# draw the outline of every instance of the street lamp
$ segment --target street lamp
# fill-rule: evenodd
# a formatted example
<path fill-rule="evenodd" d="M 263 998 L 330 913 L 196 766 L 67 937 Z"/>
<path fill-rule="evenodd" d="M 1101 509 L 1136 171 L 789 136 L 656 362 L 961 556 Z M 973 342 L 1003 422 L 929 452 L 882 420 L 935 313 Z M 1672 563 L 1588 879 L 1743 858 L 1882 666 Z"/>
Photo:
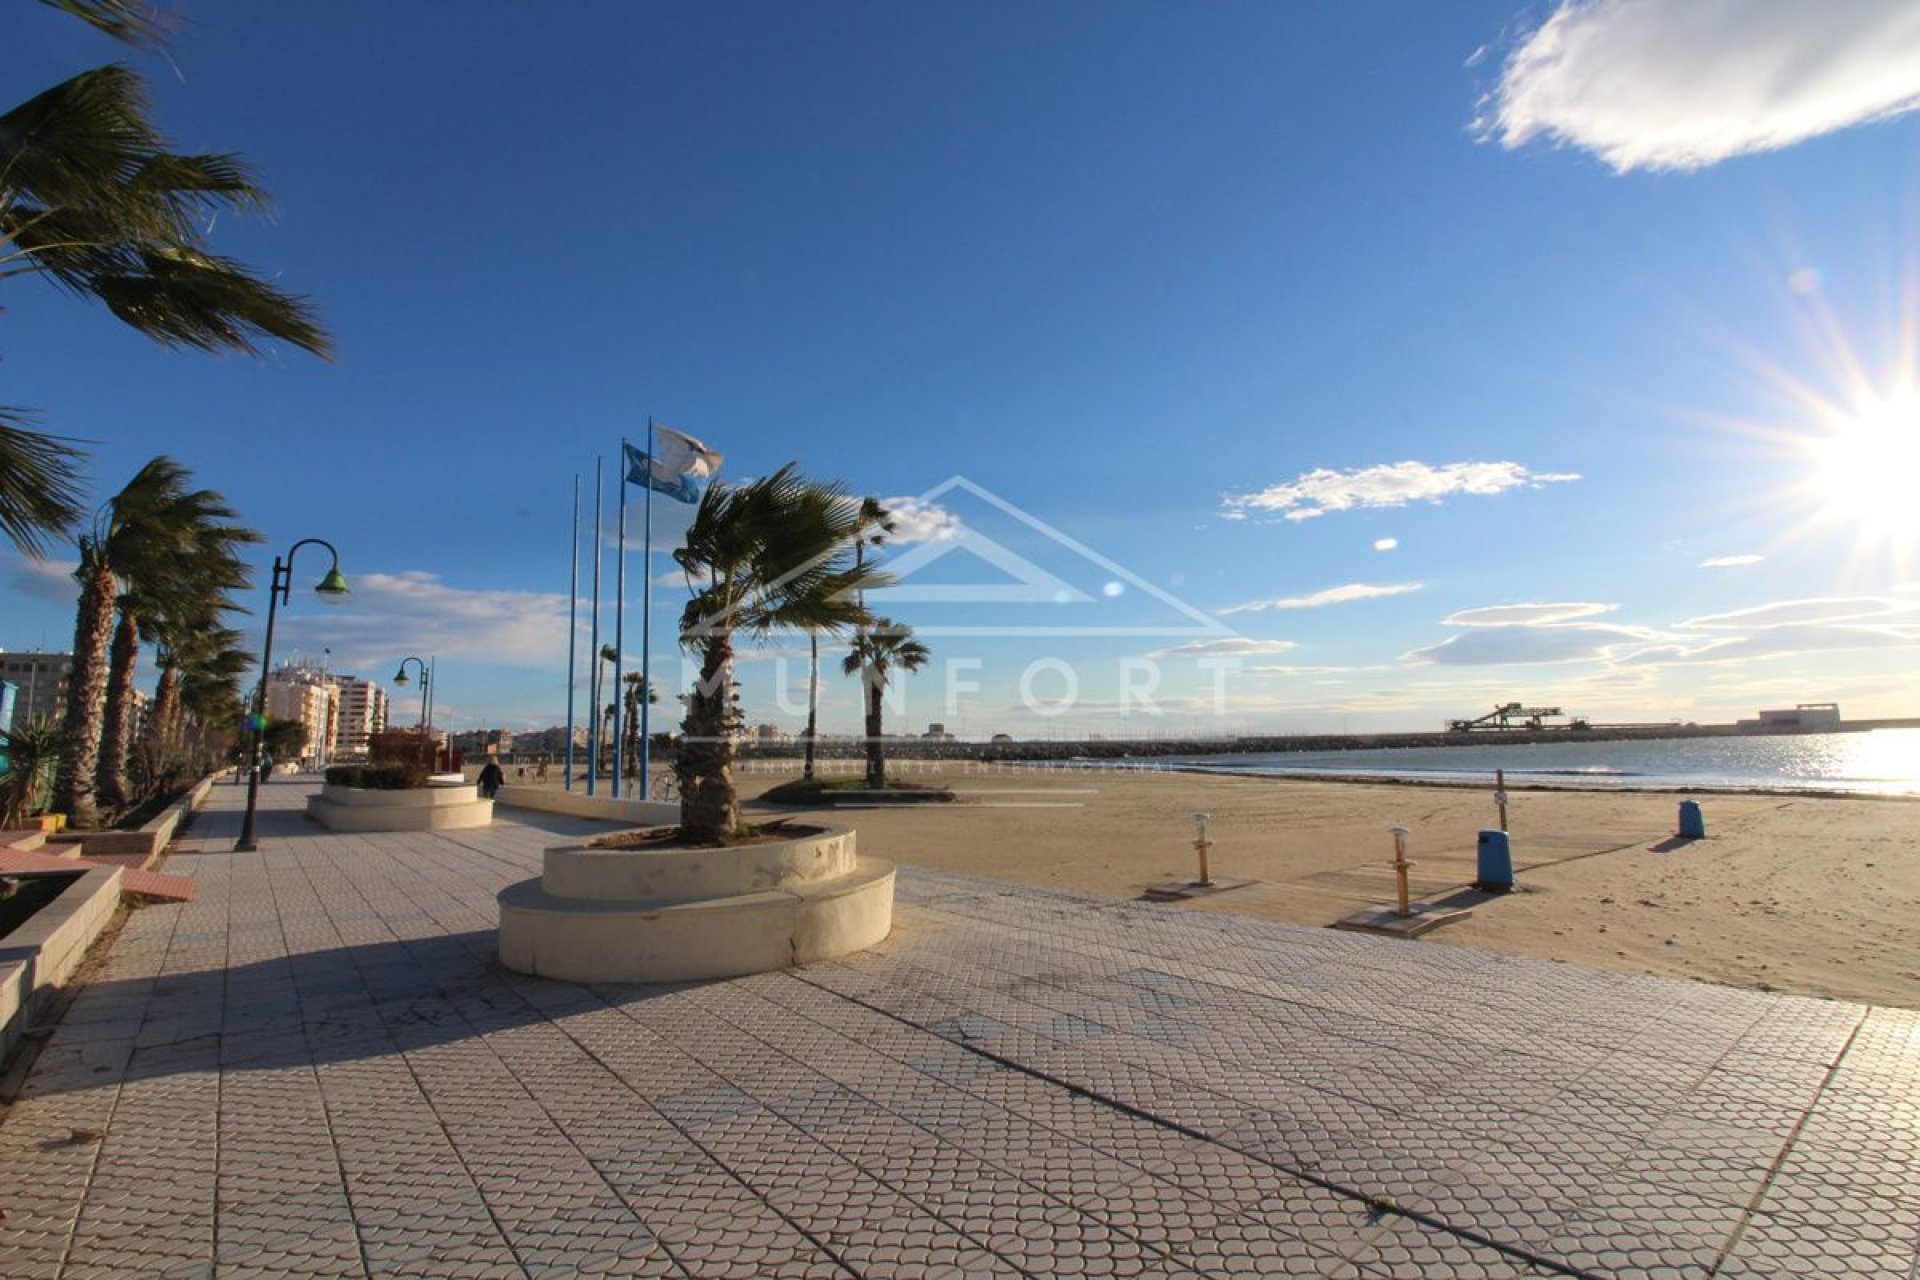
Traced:
<path fill-rule="evenodd" d="M 277 607 L 282 601 L 290 603 L 291 567 L 294 556 L 301 547 L 309 544 L 323 546 L 332 557 L 332 566 L 313 590 L 323 603 L 340 603 L 349 593 L 349 587 L 340 571 L 338 551 L 327 541 L 308 537 L 293 544 L 284 557 L 275 556 L 270 583 L 269 608 L 261 658 L 260 675 L 255 694 L 248 754 L 248 793 L 240 836 L 234 847 L 235 853 L 256 851 L 255 826 L 260 767 L 260 754 L 266 720 L 266 692 Z"/>
<path fill-rule="evenodd" d="M 430 669 L 426 661 L 416 656 L 410 655 L 402 659 L 392 682 L 397 686 L 404 688 L 410 683 L 405 669 L 408 662 L 417 663 L 421 686 L 421 708 L 419 726 L 423 734 L 427 725 L 427 715 L 428 699 L 431 683 Z"/>

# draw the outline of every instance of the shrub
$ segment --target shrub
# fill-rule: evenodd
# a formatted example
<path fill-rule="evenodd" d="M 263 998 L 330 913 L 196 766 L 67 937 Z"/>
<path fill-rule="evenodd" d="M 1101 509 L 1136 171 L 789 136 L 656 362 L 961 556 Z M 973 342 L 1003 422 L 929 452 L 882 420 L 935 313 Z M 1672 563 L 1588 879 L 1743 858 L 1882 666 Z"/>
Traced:
<path fill-rule="evenodd" d="M 367 765 L 341 765 L 329 767 L 325 773 L 325 781 L 330 785 L 382 790 L 403 790 L 424 788 L 427 784 L 427 774 L 424 768 L 414 768 L 402 763 L 388 763 Z"/>

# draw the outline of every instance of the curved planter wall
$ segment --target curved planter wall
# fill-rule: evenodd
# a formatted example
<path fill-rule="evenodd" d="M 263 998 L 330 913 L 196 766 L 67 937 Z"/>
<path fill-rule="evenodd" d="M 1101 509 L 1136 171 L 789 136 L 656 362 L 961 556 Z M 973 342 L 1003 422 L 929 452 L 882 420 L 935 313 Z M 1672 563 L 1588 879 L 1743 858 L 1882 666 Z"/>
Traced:
<path fill-rule="evenodd" d="M 832 830 L 811 836 L 726 849 L 648 851 L 565 847 L 546 851 L 543 876 L 512 885 L 500 893 L 499 955 L 503 965 L 525 974 L 593 982 L 660 982 L 739 976 L 832 958 L 874 945 L 886 937 L 891 927 L 895 867 L 888 861 L 857 857 L 852 830 Z"/>
<path fill-rule="evenodd" d="M 307 800 L 308 815 L 333 831 L 360 832 L 445 830 L 484 827 L 491 824 L 493 801 L 479 798 L 477 785 L 437 786 L 412 790 L 375 790 L 323 784 L 320 792 Z"/>

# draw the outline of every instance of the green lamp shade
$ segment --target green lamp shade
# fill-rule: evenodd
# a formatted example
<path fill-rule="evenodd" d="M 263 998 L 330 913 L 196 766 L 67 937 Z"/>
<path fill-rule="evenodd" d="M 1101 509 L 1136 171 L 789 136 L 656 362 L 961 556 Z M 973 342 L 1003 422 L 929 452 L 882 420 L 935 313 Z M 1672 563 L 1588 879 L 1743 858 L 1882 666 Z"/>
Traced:
<path fill-rule="evenodd" d="M 335 564 L 313 590 L 324 600 L 332 600 L 336 601 L 345 597 L 350 593 L 346 580 Z"/>

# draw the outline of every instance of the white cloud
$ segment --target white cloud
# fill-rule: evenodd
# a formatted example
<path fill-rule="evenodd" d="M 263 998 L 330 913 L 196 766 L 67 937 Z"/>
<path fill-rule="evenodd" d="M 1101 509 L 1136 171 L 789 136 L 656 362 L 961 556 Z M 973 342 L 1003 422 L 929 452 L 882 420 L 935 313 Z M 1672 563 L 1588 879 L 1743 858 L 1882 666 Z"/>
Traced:
<path fill-rule="evenodd" d="M 1920 8 L 1910 0 L 1561 0 L 1555 11 L 1510 54 L 1476 124 L 1480 132 L 1511 149 L 1541 136 L 1591 152 L 1618 172 L 1698 168 L 1744 153 L 1773 150 L 1843 128 L 1911 111 L 1920 105 Z"/>
<path fill-rule="evenodd" d="M 1456 612 L 1443 620 L 1443 625 L 1469 627 L 1544 626 L 1605 614 L 1617 609 L 1618 605 L 1587 602 L 1562 602 L 1558 603 L 1526 603 L 1475 608 Z"/>
<path fill-rule="evenodd" d="M 1420 583 L 1373 584 L 1354 583 L 1326 589 L 1308 595 L 1244 603 L 1219 610 L 1221 616 L 1244 613 L 1309 609 L 1366 599 L 1396 596 L 1418 591 L 1424 586 Z"/>
<path fill-rule="evenodd" d="M 1742 567 L 1762 562 L 1765 557 L 1755 554 L 1735 554 L 1712 557 L 1702 561 L 1696 567 L 1703 569 Z"/>
<path fill-rule="evenodd" d="M 1355 508 L 1392 508 L 1418 501 L 1437 502 L 1454 495 L 1490 496 L 1516 488 L 1568 482 L 1581 478 L 1571 473 L 1536 473 L 1512 461 L 1451 463 L 1435 466 L 1413 460 L 1346 471 L 1321 468 L 1304 473 L 1291 482 L 1273 485 L 1254 493 L 1227 496 L 1223 514 L 1230 518 L 1242 518 L 1250 511 L 1282 514 L 1283 518 L 1297 522 Z"/>
<path fill-rule="evenodd" d="M 1920 611 L 1920 603 L 1881 597 L 1849 597 L 1845 598 L 1819 598 L 1776 602 L 1721 614 L 1690 619 L 1678 624 L 1682 628 L 1706 630 L 1729 630 L 1760 629 L 1895 617 Z"/>
<path fill-rule="evenodd" d="M 15 559 L 8 578 L 8 586 L 23 595 L 61 606 L 72 607 L 78 603 L 79 587 L 73 575 L 78 568 L 78 561 L 37 560 L 23 556 Z"/>
<path fill-rule="evenodd" d="M 1296 642 L 1284 640 L 1260 640 L 1243 637 L 1232 637 L 1222 639 L 1192 642 L 1156 651 L 1151 656 L 1157 658 L 1180 656 L 1229 656 L 1284 653 L 1297 647 Z"/>
<path fill-rule="evenodd" d="M 1372 549 L 1378 552 L 1382 552 L 1394 550 L 1400 545 L 1397 538 L 1388 537 L 1375 540 L 1372 544 Z"/>
<path fill-rule="evenodd" d="M 1644 643 L 1662 638 L 1658 633 L 1642 628 L 1602 624 L 1578 623 L 1540 626 L 1480 626 L 1430 646 L 1412 650 L 1403 655 L 1403 661 L 1451 666 L 1562 663 L 1609 658 L 1615 648 L 1628 643 Z"/>
<path fill-rule="evenodd" d="M 1747 661 L 1809 652 L 1879 650 L 1920 646 L 1920 626 L 1910 624 L 1873 627 L 1813 623 L 1773 625 L 1747 636 L 1719 640 L 1691 649 L 1675 644 L 1642 650 L 1623 660 L 1626 665 L 1663 665 Z"/>
<path fill-rule="evenodd" d="M 567 647 L 567 595 L 449 587 L 431 572 L 409 571 L 396 574 L 356 573 L 349 579 L 352 593 L 343 604 L 280 611 L 275 655 L 331 648 L 335 670 L 358 668 L 381 672 L 407 654 L 526 667 L 564 669 Z"/>
<path fill-rule="evenodd" d="M 895 529 L 888 539 L 893 545 L 906 545 L 923 542 L 948 540 L 957 536 L 964 526 L 959 519 L 939 504 L 909 496 L 885 498 L 882 502 L 895 521 Z"/>

